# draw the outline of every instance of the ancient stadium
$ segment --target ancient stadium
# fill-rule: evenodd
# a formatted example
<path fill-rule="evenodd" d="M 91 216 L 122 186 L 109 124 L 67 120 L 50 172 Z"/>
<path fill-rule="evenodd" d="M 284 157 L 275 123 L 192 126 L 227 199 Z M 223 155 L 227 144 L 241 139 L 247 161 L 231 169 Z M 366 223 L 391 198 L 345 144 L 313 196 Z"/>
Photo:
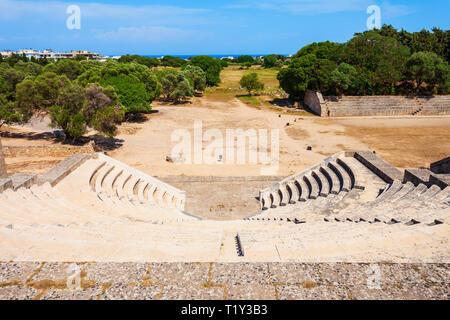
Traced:
<path fill-rule="evenodd" d="M 5 159 L 1 158 L 0 203 L 0 261 L 0 294 L 1 298 L 100 299 L 130 298 L 147 299 L 300 299 L 304 298 L 363 299 L 445 298 L 448 291 L 448 277 L 450 222 L 450 158 L 445 158 L 422 168 L 400 170 L 370 150 L 347 150 L 332 154 L 313 165 L 287 176 L 260 178 L 250 192 L 241 192 L 237 186 L 253 183 L 251 178 L 213 177 L 198 179 L 180 176 L 162 180 L 102 153 L 72 154 L 42 174 L 17 173 L 6 176 Z M 237 196 L 243 204 L 239 218 L 210 218 L 196 212 L 197 202 L 189 206 L 189 194 L 171 185 L 170 181 L 201 186 L 196 197 L 211 197 L 214 201 L 231 202 Z M 380 266 L 385 277 L 380 290 L 366 289 L 367 270 L 372 265 Z M 81 270 L 81 288 L 67 288 L 68 268 L 76 264 Z M 445 99 L 444 109 L 441 103 L 439 109 L 449 111 L 450 107 Z M 258 203 L 257 207 L 247 207 L 245 203 Z M 225 185 L 232 185 L 231 190 L 226 191 Z"/>

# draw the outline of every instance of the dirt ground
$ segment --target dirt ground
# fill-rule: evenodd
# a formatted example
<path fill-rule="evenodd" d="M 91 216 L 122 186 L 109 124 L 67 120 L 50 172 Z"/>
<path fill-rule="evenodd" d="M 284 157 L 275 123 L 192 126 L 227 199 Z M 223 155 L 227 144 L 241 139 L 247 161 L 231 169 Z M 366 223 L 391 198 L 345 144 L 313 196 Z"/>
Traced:
<path fill-rule="evenodd" d="M 222 102 L 206 98 L 194 98 L 191 104 L 178 105 L 156 104 L 153 113 L 146 115 L 143 122 L 125 123 L 119 129 L 120 134 L 116 137 L 122 146 L 107 153 L 111 156 L 149 174 L 157 177 L 174 176 L 257 176 L 263 174 L 261 169 L 269 165 L 248 163 L 248 147 L 245 164 L 230 164 L 222 162 L 217 164 L 178 164 L 165 161 L 177 143 L 171 141 L 172 132 L 177 129 L 186 129 L 190 134 L 192 143 L 194 134 L 194 120 L 202 120 L 203 133 L 209 129 L 217 129 L 223 134 L 225 147 L 226 129 L 269 129 L 278 129 L 280 151 L 279 170 L 269 174 L 284 176 L 292 174 L 315 164 L 325 157 L 343 150 L 374 150 L 379 155 L 399 168 L 420 167 L 428 167 L 430 163 L 448 156 L 450 152 L 450 117 L 357 118 L 337 119 L 325 119 L 277 112 L 272 108 L 254 108 L 235 98 L 229 101 Z M 43 145 L 51 147 L 62 145 L 49 134 L 51 129 L 40 123 L 36 125 L 30 124 L 24 127 L 3 127 L 2 142 L 4 146 L 32 146 Z M 62 157 L 23 156 L 9 157 L 5 155 L 8 173 L 24 172 L 41 174 L 63 159 Z M 269 133 L 268 151 L 272 149 Z M 204 141 L 203 148 L 210 144 Z M 308 146 L 312 147 L 311 151 L 306 150 Z M 225 158 L 226 147 L 223 152 Z M 191 154 L 193 161 L 193 150 Z"/>

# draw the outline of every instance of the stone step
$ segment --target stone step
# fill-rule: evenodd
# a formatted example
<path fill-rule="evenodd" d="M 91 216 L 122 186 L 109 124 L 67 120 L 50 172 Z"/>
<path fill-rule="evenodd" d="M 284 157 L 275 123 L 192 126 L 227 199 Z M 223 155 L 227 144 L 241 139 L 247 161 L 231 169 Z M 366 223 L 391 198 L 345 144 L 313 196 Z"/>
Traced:
<path fill-rule="evenodd" d="M 331 185 L 330 192 L 330 193 L 334 194 L 338 194 L 340 192 L 341 188 L 340 184 L 339 179 L 335 172 L 328 167 L 324 166 L 323 165 L 320 169 L 321 173 L 325 175 L 329 182 L 330 187 Z"/>
<path fill-rule="evenodd" d="M 337 163 L 335 162 L 330 162 L 328 165 L 329 168 L 334 171 L 335 174 L 337 175 L 341 185 L 341 191 L 345 191 L 346 192 L 350 191 L 351 187 L 351 181 L 350 177 L 343 167 Z"/>
<path fill-rule="evenodd" d="M 313 178 L 312 174 L 308 174 L 303 176 L 303 179 L 308 187 L 309 191 L 309 199 L 317 199 L 318 195 L 319 197 L 320 190 L 319 185 L 316 179 Z"/>
<path fill-rule="evenodd" d="M 316 179 L 317 182 L 319 186 L 320 192 L 319 191 L 319 196 L 326 197 L 330 194 L 330 187 L 329 183 L 327 179 L 322 172 L 319 171 L 321 170 L 313 170 L 312 175 L 313 178 Z"/>

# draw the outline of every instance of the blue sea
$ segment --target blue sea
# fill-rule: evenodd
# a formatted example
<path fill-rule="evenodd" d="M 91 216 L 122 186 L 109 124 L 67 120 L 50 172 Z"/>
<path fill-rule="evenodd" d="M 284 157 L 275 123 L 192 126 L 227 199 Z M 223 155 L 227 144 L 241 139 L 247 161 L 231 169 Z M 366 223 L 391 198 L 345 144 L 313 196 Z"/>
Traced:
<path fill-rule="evenodd" d="M 198 56 L 201 54 L 189 55 L 185 55 L 167 54 L 163 54 L 159 55 L 144 55 L 142 56 L 153 58 L 160 58 L 164 56 L 169 56 L 178 57 L 184 59 L 188 59 L 191 57 Z M 204 54 L 218 59 L 226 57 L 232 57 L 236 58 L 242 55 L 248 55 L 246 54 Z M 253 57 L 266 56 L 269 54 L 247 54 Z M 286 56 L 289 54 L 281 54 Z M 117 56 L 115 55 L 109 55 L 112 56 Z M 119 56 L 121 55 L 116 55 Z"/>

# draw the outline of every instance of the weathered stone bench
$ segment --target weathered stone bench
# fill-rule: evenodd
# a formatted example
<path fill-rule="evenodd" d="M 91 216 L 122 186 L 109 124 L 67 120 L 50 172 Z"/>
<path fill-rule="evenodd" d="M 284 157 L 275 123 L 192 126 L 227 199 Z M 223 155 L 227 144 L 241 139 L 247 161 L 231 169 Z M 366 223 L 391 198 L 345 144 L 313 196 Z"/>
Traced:
<path fill-rule="evenodd" d="M 380 158 L 371 152 L 369 151 L 356 151 L 355 154 L 355 158 L 358 160 L 387 183 L 392 184 L 394 180 L 398 180 L 403 181 L 403 173 L 399 170 L 390 164 Z"/>
<path fill-rule="evenodd" d="M 54 186 L 59 182 L 66 177 L 80 166 L 86 161 L 90 159 L 96 158 L 98 156 L 95 154 L 76 154 L 70 156 L 62 161 L 51 169 L 46 173 L 38 177 L 37 181 L 40 186 L 48 182 L 53 186 Z"/>

